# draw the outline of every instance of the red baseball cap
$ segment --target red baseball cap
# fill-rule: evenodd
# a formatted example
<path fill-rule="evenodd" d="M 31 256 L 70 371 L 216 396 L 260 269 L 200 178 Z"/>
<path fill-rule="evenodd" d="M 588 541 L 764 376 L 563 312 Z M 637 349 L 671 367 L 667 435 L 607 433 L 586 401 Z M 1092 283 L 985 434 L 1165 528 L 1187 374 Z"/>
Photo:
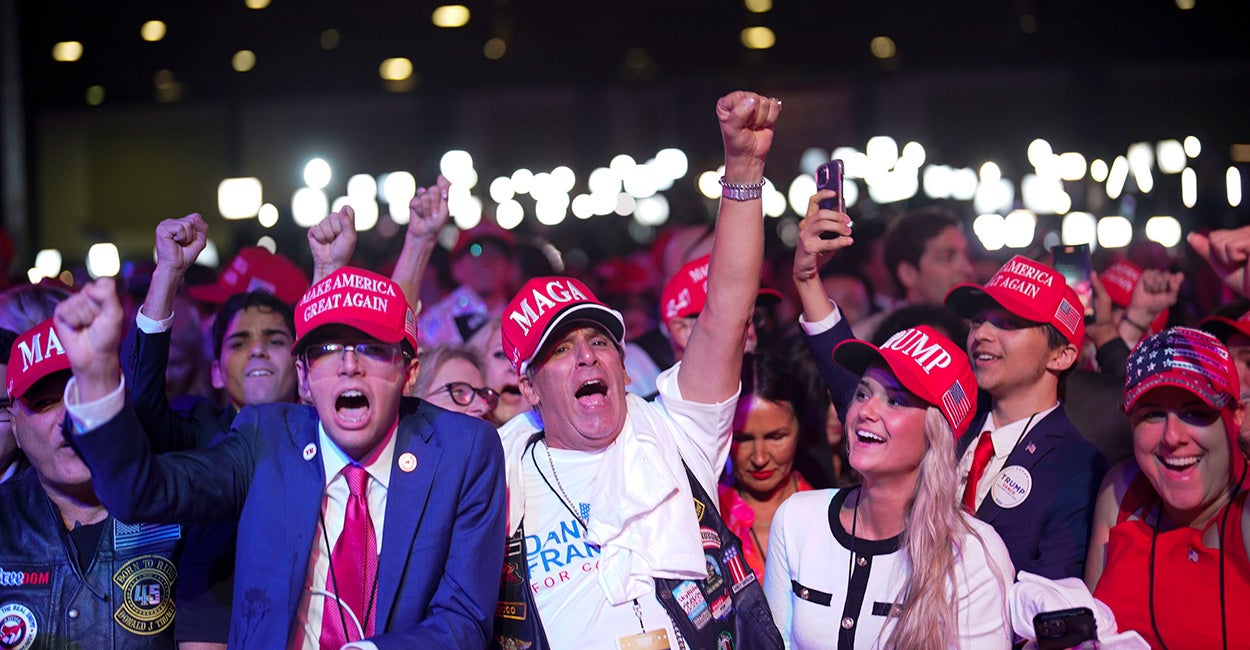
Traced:
<path fill-rule="evenodd" d="M 897 332 L 878 348 L 867 341 L 855 339 L 844 341 L 836 346 L 833 352 L 834 361 L 848 370 L 861 375 L 874 360 L 884 361 L 903 386 L 942 412 L 957 438 L 972 421 L 976 410 L 977 384 L 966 354 L 951 340 L 928 326 L 922 325 Z"/>
<path fill-rule="evenodd" d="M 70 370 L 70 363 L 53 326 L 53 319 L 50 318 L 30 328 L 16 338 L 11 347 L 10 360 L 7 369 L 7 391 L 10 399 L 18 399 L 38 381 L 56 372 Z"/>
<path fill-rule="evenodd" d="M 221 304 L 234 294 L 262 290 L 269 292 L 284 302 L 292 305 L 309 289 L 309 278 L 294 262 L 281 254 L 273 253 L 262 247 L 249 246 L 241 249 L 214 284 L 190 287 L 189 294 L 196 300 L 213 304 Z"/>
<path fill-rule="evenodd" d="M 1200 329 L 1209 332 L 1222 341 L 1226 341 L 1234 332 L 1238 332 L 1246 336 L 1250 336 L 1250 309 L 1235 320 L 1220 316 L 1210 316 L 1200 321 L 1198 325 Z"/>
<path fill-rule="evenodd" d="M 1085 330 L 1082 304 L 1076 292 L 1066 284 L 1063 275 L 1050 266 L 1017 255 L 1002 266 L 984 286 L 973 283 L 962 283 L 952 288 L 945 297 L 945 306 L 961 318 L 972 318 L 978 310 L 988 305 L 996 305 L 1023 319 L 1055 326 L 1070 343 L 1079 347 L 1082 343 Z"/>
<path fill-rule="evenodd" d="M 674 318 L 696 316 L 704 309 L 708 295 L 707 282 L 710 259 L 710 255 L 705 255 L 682 266 L 674 276 L 669 279 L 662 292 L 660 305 L 662 320 L 668 321 Z M 782 294 L 778 291 L 768 288 L 761 288 L 757 295 L 756 303 L 765 306 L 776 304 L 782 300 Z"/>
<path fill-rule="evenodd" d="M 400 286 L 393 280 L 367 270 L 351 267 L 343 267 L 332 273 L 309 289 L 295 306 L 295 320 L 296 338 L 294 349 L 298 352 L 306 346 L 310 334 L 320 327 L 331 325 L 344 325 L 352 327 L 380 341 L 387 343 L 409 342 L 414 352 L 418 349 L 416 314 L 410 306 Z"/>
<path fill-rule="evenodd" d="M 1132 294 L 1142 275 L 1142 270 L 1136 265 L 1126 260 L 1119 260 L 1112 264 L 1104 271 L 1098 275 L 1113 304 L 1118 307 L 1127 308 L 1131 300 Z M 1158 333 L 1166 328 L 1169 314 L 1168 310 L 1164 309 L 1149 326 L 1150 330 L 1148 334 Z"/>
<path fill-rule="evenodd" d="M 530 279 L 505 308 L 502 315 L 501 335 L 504 351 L 517 373 L 523 373 L 542 349 L 551 333 L 562 324 L 585 320 L 600 325 L 612 336 L 619 346 L 624 346 L 625 327 L 622 315 L 598 300 L 585 284 L 571 277 L 550 276 Z"/>
<path fill-rule="evenodd" d="M 506 230 L 489 220 L 483 219 L 478 225 L 468 230 L 461 231 L 457 240 L 450 254 L 451 258 L 455 259 L 468 250 L 473 243 L 485 240 L 495 240 L 500 242 L 510 249 L 515 247 L 516 239 L 512 232 Z"/>

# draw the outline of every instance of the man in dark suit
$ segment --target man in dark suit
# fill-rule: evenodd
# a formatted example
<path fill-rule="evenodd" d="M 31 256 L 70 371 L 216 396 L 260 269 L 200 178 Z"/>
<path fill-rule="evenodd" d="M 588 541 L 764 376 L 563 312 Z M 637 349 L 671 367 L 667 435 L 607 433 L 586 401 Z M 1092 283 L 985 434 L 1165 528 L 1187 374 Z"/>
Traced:
<path fill-rule="evenodd" d="M 1082 577 L 1095 497 L 1108 463 L 1079 433 L 1062 410 L 1058 397 L 1061 382 L 1074 366 L 1085 334 L 1081 303 L 1062 275 L 1050 267 L 1018 256 L 1008 261 L 984 286 L 969 283 L 956 286 L 946 297 L 946 307 L 972 322 L 967 347 L 979 387 L 992 397 L 988 412 L 980 413 L 958 443 L 960 488 L 965 507 L 996 529 L 1008 548 L 1015 568 L 1051 578 Z"/>
<path fill-rule="evenodd" d="M 397 647 L 484 647 L 497 594 L 504 518 L 502 451 L 497 434 L 485 423 L 400 396 L 416 378 L 416 319 L 397 283 L 370 272 L 348 267 L 335 272 L 313 286 L 296 307 L 296 350 L 299 394 L 313 406 L 274 404 L 244 408 L 232 426 L 232 434 L 207 450 L 154 455 L 132 409 L 124 404 L 124 387 L 115 350 L 121 331 L 121 312 L 109 280 L 94 282 L 58 310 L 57 327 L 78 379 L 65 389 L 82 456 L 95 471 L 101 499 L 134 520 L 197 522 L 240 518 L 230 647 L 374 648 Z"/>

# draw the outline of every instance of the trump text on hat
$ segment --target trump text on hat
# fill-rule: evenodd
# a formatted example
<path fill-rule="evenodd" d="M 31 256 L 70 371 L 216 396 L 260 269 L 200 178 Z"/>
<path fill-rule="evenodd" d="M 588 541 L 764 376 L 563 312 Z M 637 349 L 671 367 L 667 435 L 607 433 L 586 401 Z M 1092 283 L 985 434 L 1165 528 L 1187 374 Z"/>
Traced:
<path fill-rule="evenodd" d="M 918 330 L 910 329 L 899 332 L 892 336 L 882 345 L 882 349 L 890 349 L 899 351 L 911 358 L 928 374 L 936 367 L 941 368 L 949 367 L 952 360 L 951 355 L 937 342 L 930 344 L 928 335 Z"/>

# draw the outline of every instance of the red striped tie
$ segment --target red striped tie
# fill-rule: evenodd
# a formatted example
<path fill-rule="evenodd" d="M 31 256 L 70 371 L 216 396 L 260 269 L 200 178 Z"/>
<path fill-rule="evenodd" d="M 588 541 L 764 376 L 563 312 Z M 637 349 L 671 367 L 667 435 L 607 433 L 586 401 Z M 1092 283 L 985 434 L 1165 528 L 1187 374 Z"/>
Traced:
<path fill-rule="evenodd" d="M 369 477 L 364 467 L 353 463 L 347 466 L 341 471 L 348 484 L 350 495 L 347 503 L 343 529 L 330 556 L 330 571 L 326 583 L 326 591 L 337 595 L 338 603 L 332 598 L 325 598 L 320 645 L 322 650 L 337 650 L 350 641 L 373 636 L 376 610 L 377 548 L 375 531 L 368 512 L 367 486 Z M 349 609 L 364 628 L 363 636 L 359 634 Z"/>

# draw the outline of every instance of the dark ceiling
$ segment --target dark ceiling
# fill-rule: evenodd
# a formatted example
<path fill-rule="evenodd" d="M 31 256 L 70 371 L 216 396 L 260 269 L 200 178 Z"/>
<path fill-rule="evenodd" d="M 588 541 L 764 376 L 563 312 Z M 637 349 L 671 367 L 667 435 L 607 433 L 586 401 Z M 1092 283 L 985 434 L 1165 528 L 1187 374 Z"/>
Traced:
<path fill-rule="evenodd" d="M 778 0 L 767 13 L 752 13 L 735 0 L 634 0 L 470 1 L 471 21 L 460 29 L 434 27 L 430 13 L 439 3 L 398 0 L 275 0 L 263 10 L 248 9 L 243 0 L 208 0 L 108 2 L 97 0 L 25 0 L 19 3 L 26 105 L 30 113 L 84 105 L 88 86 L 104 86 L 108 105 L 154 103 L 157 71 L 169 70 L 180 87 L 176 100 L 185 103 L 256 100 L 308 96 L 380 94 L 387 92 L 377 73 L 381 60 L 403 56 L 413 60 L 419 93 L 503 85 L 567 85 L 732 80 L 744 85 L 756 81 L 864 80 L 899 73 L 1013 67 L 1244 63 L 1250 59 L 1250 3 L 1237 0 L 990 0 L 874 2 Z M 774 30 L 777 45 L 764 51 L 744 49 L 738 33 L 757 24 Z M 85 55 L 75 63 L 57 63 L 50 56 L 53 43 L 68 40 L 82 41 Z M 875 36 L 888 36 L 896 43 L 898 56 L 884 61 L 873 57 L 868 45 Z M 139 26 L 152 18 L 166 22 L 169 32 L 159 43 L 143 42 Z M 241 48 L 255 51 L 257 62 L 253 71 L 239 74 L 231 68 L 231 56 Z M 485 58 L 482 47 L 491 37 L 505 40 L 507 52 L 499 61 Z M 339 32 L 339 45 L 330 51 L 320 46 L 321 35 L 327 28 Z"/>

